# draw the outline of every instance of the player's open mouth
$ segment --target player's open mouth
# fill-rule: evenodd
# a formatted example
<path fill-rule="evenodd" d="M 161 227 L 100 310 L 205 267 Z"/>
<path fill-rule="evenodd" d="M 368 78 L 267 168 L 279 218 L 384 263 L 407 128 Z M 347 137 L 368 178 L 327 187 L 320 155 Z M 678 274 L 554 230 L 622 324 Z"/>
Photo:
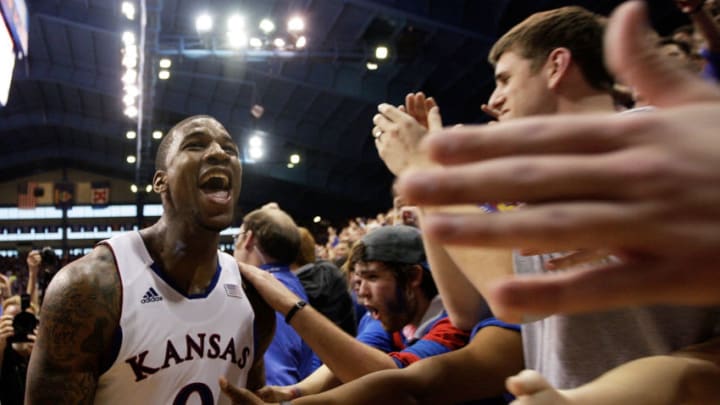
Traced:
<path fill-rule="evenodd" d="M 220 172 L 214 172 L 206 175 L 201 179 L 200 188 L 207 196 L 216 201 L 226 201 L 230 196 L 230 179 L 227 174 Z"/>

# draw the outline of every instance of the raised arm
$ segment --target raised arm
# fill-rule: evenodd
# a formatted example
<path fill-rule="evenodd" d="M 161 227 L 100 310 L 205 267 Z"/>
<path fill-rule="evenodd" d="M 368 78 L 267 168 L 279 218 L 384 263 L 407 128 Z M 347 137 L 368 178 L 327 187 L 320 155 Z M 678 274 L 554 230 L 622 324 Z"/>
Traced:
<path fill-rule="evenodd" d="M 446 245 L 423 231 L 423 242 L 430 266 L 433 270 L 433 276 L 452 323 L 460 329 L 469 330 L 480 320 L 487 308 L 483 295 L 489 281 L 512 273 L 512 258 L 509 250 L 473 248 Z M 421 92 L 406 98 L 406 112 L 387 104 L 381 104 L 378 108 L 379 113 L 373 119 L 375 133 L 382 133 L 375 142 L 379 154 L 390 171 L 397 176 L 417 169 L 436 166 L 418 145 L 429 131 L 436 131 L 442 129 L 442 122 L 437 106 L 427 101 Z M 425 206 L 420 211 L 420 223 L 422 228 L 426 215 L 438 213 L 468 214 L 473 215 L 482 214 L 483 210 L 477 205 L 466 204 L 455 206 Z M 419 113 L 421 106 L 428 106 L 427 112 Z M 423 126 L 422 122 L 427 122 L 427 128 Z"/>
<path fill-rule="evenodd" d="M 35 304 L 36 308 L 40 307 L 38 288 L 38 279 L 41 262 L 42 261 L 40 252 L 36 250 L 32 250 L 27 257 L 26 262 L 28 269 L 28 280 L 26 289 L 26 293 L 30 295 L 31 303 Z"/>
<path fill-rule="evenodd" d="M 308 305 L 296 312 L 290 320 L 290 324 L 341 382 L 346 382 L 371 372 L 379 370 L 397 367 L 394 361 L 386 354 L 379 350 L 366 345 L 356 340 L 334 324 L 323 315 Z M 267 302 L 277 311 L 287 315 L 300 299 L 269 273 L 252 266 L 240 263 L 240 268 L 244 278 L 252 283 Z"/>
<path fill-rule="evenodd" d="M 87 256 L 68 265 L 56 275 L 48 288 L 43 305 L 38 337 L 31 358 L 27 376 L 26 403 L 30 405 L 37 404 L 89 404 L 93 402 L 100 370 L 100 358 L 109 346 L 119 321 L 121 302 L 121 288 L 114 261 L 108 248 L 100 246 Z"/>

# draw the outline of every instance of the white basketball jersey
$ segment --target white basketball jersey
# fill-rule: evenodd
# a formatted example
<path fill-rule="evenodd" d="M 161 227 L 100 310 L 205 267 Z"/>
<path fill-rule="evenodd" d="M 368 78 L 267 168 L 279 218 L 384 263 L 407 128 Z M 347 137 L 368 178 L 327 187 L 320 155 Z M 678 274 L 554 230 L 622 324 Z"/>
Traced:
<path fill-rule="evenodd" d="M 162 278 L 138 232 L 131 232 L 104 241 L 112 250 L 122 283 L 122 310 L 120 322 L 121 333 L 117 343 L 117 355 L 109 369 L 100 376 L 95 398 L 95 404 L 195 404 L 200 405 L 229 404 L 230 400 L 219 391 L 218 379 L 222 376 L 236 386 L 245 387 L 255 353 L 253 329 L 254 313 L 241 286 L 241 276 L 233 256 L 218 251 L 218 268 L 206 294 L 186 296 Z"/>

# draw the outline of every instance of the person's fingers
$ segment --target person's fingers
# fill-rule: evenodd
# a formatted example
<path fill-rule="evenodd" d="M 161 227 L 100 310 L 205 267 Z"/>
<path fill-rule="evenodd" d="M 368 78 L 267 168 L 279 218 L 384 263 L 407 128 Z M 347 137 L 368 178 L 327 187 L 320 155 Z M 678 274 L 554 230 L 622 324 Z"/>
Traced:
<path fill-rule="evenodd" d="M 438 105 L 436 101 L 433 97 L 428 97 L 425 101 L 425 107 L 426 111 L 428 111 L 433 107 L 439 106 Z"/>
<path fill-rule="evenodd" d="M 643 249 L 655 244 L 667 245 L 663 241 L 655 238 L 658 232 L 645 223 L 647 215 L 653 208 L 646 205 L 638 206 L 630 206 L 609 202 L 571 202 L 530 206 L 526 206 L 512 211 L 484 215 L 435 213 L 424 215 L 423 230 L 428 236 L 445 244 L 509 248 L 522 247 L 548 251 L 562 251 L 571 249 L 605 247 L 609 249 L 621 249 L 626 248 Z"/>
<path fill-rule="evenodd" d="M 220 377 L 219 382 L 220 387 L 223 393 L 231 399 L 234 405 L 260 405 L 264 403 L 263 401 L 256 396 L 250 391 L 244 388 L 240 388 L 236 387 L 228 382 L 224 377 Z"/>
<path fill-rule="evenodd" d="M 437 131 L 441 130 L 443 125 L 441 116 L 439 111 L 439 107 L 434 106 L 429 109 L 427 118 L 428 126 L 428 131 Z"/>
<path fill-rule="evenodd" d="M 411 115 L 414 110 L 414 93 L 410 92 L 412 93 L 408 93 L 405 97 L 405 104 L 406 112 L 410 113 Z"/>
<path fill-rule="evenodd" d="M 410 203 L 421 205 L 443 205 L 464 203 L 499 202 L 540 202 L 548 200 L 573 200 L 591 198 L 615 200 L 633 197 L 651 188 L 655 183 L 650 181 L 643 183 L 645 176 L 640 168 L 632 172 L 625 166 L 630 159 L 623 155 L 607 154 L 594 156 L 572 155 L 555 155 L 535 157 L 512 157 L 456 166 L 451 166 L 415 171 L 400 177 L 395 188 Z M 624 181 L 625 187 L 618 187 L 618 181 Z"/>
<path fill-rule="evenodd" d="M 292 391 L 288 389 L 288 387 L 269 386 L 265 386 L 255 392 L 261 399 L 267 402 L 274 402 L 293 399 Z"/>
<path fill-rule="evenodd" d="M 253 280 L 257 280 L 261 275 L 263 271 L 255 267 L 238 261 L 238 265 L 242 276 L 248 278 L 252 281 Z"/>
<path fill-rule="evenodd" d="M 381 114 L 375 115 L 386 119 L 388 121 L 395 123 L 414 121 L 414 119 L 408 114 L 401 111 L 396 107 L 385 103 L 378 105 L 378 110 Z"/>
<path fill-rule="evenodd" d="M 585 154 L 612 151 L 631 142 L 627 134 L 630 129 L 637 132 L 650 130 L 653 124 L 642 114 L 622 116 L 615 114 L 596 114 L 577 116 L 553 116 L 522 118 L 494 125 L 471 125 L 447 129 L 432 134 L 423 141 L 423 147 L 428 149 L 431 158 L 442 164 L 457 164 L 498 157 L 543 153 L 548 154 L 557 154 L 578 153 Z"/>
<path fill-rule="evenodd" d="M 406 95 L 405 102 L 405 106 L 406 112 L 410 115 L 414 117 L 416 117 L 417 109 L 415 101 L 416 97 L 414 93 L 408 93 L 410 94 Z"/>
<path fill-rule="evenodd" d="M 706 305 L 717 304 L 720 300 L 720 287 L 717 282 L 716 269 L 696 259 L 670 261 L 666 258 L 647 258 L 585 270 L 535 275 L 505 279 L 490 285 L 487 299 L 503 312 L 533 314 L 576 313 L 630 306 L 658 304 Z"/>
<path fill-rule="evenodd" d="M 531 395 L 539 391 L 547 389 L 554 389 L 541 374 L 534 370 L 526 369 L 514 376 L 508 377 L 506 380 L 506 387 L 510 393 L 517 397 L 524 395 Z"/>
<path fill-rule="evenodd" d="M 605 36 L 605 57 L 609 67 L 622 82 L 632 86 L 655 106 L 664 107 L 675 106 L 693 102 L 720 101 L 720 90 L 715 86 L 710 85 L 697 75 L 684 69 L 680 69 L 670 58 L 663 57 L 651 38 L 646 5 L 643 1 L 630 1 L 620 5 L 613 13 L 608 23 Z"/>
<path fill-rule="evenodd" d="M 392 121 L 385 115 L 381 114 L 377 114 L 373 117 L 373 121 L 374 125 L 384 132 L 389 132 L 395 128 L 396 124 Z"/>

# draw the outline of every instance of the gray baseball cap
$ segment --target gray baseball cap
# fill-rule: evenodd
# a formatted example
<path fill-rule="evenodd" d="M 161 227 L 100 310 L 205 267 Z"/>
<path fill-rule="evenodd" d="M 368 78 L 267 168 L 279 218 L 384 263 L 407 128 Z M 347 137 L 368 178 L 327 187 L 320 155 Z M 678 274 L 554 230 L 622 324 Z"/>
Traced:
<path fill-rule="evenodd" d="M 365 247 L 365 254 L 362 261 L 375 261 L 410 264 L 421 264 L 425 266 L 426 259 L 421 236 L 420 231 L 416 228 L 404 225 L 398 225 L 396 226 L 386 226 L 375 229 L 364 236 L 361 240 Z"/>

